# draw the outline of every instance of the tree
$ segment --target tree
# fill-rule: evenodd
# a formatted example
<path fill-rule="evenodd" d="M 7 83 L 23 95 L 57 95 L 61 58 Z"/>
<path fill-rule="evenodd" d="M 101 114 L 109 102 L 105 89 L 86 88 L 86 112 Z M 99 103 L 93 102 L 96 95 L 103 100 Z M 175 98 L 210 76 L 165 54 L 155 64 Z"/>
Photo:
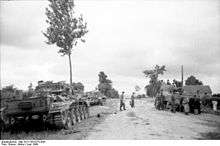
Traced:
<path fill-rule="evenodd" d="M 147 90 L 147 95 L 152 97 L 156 96 L 156 95 L 160 89 L 161 83 L 162 82 L 158 81 L 158 77 L 159 75 L 163 75 L 166 70 L 165 67 L 165 65 L 161 66 L 156 65 L 154 68 L 155 69 L 149 70 L 147 70 L 143 71 L 143 72 L 145 76 L 145 77 L 150 78 L 149 85 L 145 86 L 146 92 Z"/>
<path fill-rule="evenodd" d="M 84 91 L 84 85 L 80 82 L 76 83 L 72 83 L 72 89 L 74 92 L 75 93 L 83 93 Z"/>
<path fill-rule="evenodd" d="M 108 79 L 107 80 L 107 75 L 102 71 L 98 74 L 99 78 L 98 90 L 102 93 L 107 96 L 107 91 L 111 89 L 112 89 L 112 84 L 111 86 L 112 81 Z"/>
<path fill-rule="evenodd" d="M 106 74 L 102 71 L 101 71 L 98 76 L 99 76 L 99 82 L 102 83 L 106 83 L 111 84 L 113 82 L 111 80 L 107 79 L 107 75 L 104 75 Z"/>
<path fill-rule="evenodd" d="M 140 91 L 141 88 L 137 85 L 135 86 L 135 90 L 136 92 Z"/>
<path fill-rule="evenodd" d="M 46 32 L 43 33 L 46 38 L 47 38 L 47 42 L 46 43 L 50 45 L 55 44 L 60 48 L 58 52 L 59 53 L 63 56 L 67 55 L 69 60 L 70 80 L 70 84 L 72 84 L 72 70 L 71 55 L 73 46 L 76 46 L 79 41 L 84 42 L 86 41 L 83 39 L 84 35 L 88 32 L 87 27 L 87 23 L 84 22 L 82 15 L 79 17 L 73 15 L 75 14 L 73 10 L 74 6 L 74 4 L 73 0 L 49 0 L 50 4 L 49 3 L 49 8 L 46 8 L 46 13 L 47 19 L 46 21 L 49 25 L 46 31 Z"/>
<path fill-rule="evenodd" d="M 195 78 L 192 74 L 190 77 L 189 76 L 185 82 L 185 85 L 203 85 L 202 81 L 198 81 L 200 80 L 196 79 L 196 76 Z"/>
<path fill-rule="evenodd" d="M 99 76 L 99 80 L 98 89 L 101 93 L 110 98 L 118 98 L 119 96 L 118 91 L 113 88 L 112 85 L 112 81 L 108 79 L 107 80 L 107 75 L 102 71 L 97 75 Z"/>

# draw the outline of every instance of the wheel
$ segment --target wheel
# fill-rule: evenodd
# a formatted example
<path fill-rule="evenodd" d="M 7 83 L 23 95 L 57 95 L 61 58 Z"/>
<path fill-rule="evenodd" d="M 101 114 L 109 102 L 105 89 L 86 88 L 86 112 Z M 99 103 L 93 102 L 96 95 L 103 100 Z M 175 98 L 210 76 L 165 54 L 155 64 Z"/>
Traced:
<path fill-rule="evenodd" d="M 42 117 L 43 124 L 44 123 L 46 123 L 47 119 L 47 115 L 43 114 Z"/>
<path fill-rule="evenodd" d="M 77 122 L 77 118 L 76 113 L 74 109 L 71 110 L 72 123 L 74 126 Z"/>
<path fill-rule="evenodd" d="M 76 110 L 76 116 L 77 122 L 81 122 L 80 113 L 80 106 L 78 106 Z"/>
<path fill-rule="evenodd" d="M 89 107 L 87 106 L 85 106 L 85 117 L 86 119 L 89 118 Z"/>
<path fill-rule="evenodd" d="M 79 108 L 79 113 L 80 113 L 79 117 L 82 122 L 83 118 L 83 109 L 81 104 Z"/>
<path fill-rule="evenodd" d="M 83 119 L 86 119 L 86 106 L 84 104 L 82 109 L 83 113 Z"/>
<path fill-rule="evenodd" d="M 85 106 L 83 104 L 81 107 L 81 112 L 82 110 L 81 115 L 83 121 L 85 118 Z"/>
<path fill-rule="evenodd" d="M 68 112 L 66 115 L 66 120 L 64 128 L 66 129 L 70 129 L 72 126 L 72 121 L 71 114 Z"/>
<path fill-rule="evenodd" d="M 62 127 L 63 128 L 64 126 L 64 129 L 67 121 L 67 115 L 65 111 L 61 113 L 61 123 L 60 127 Z"/>
<path fill-rule="evenodd" d="M 14 117 L 11 117 L 10 120 L 10 124 L 13 125 L 14 125 L 16 121 Z"/>

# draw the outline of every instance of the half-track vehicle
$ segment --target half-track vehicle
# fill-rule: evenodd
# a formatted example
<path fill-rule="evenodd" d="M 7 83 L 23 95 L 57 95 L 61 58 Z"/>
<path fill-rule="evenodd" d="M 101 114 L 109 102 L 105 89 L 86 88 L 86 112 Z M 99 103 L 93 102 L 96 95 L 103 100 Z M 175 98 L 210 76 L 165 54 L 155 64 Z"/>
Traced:
<path fill-rule="evenodd" d="M 77 93 L 72 91 L 72 87 L 64 82 L 60 82 L 54 83 L 50 81 L 45 82 L 41 81 L 42 82 L 38 82 L 38 85 L 35 90 L 33 95 L 31 97 L 23 99 L 12 99 L 6 102 L 6 106 L 5 115 L 7 118 L 7 124 L 12 126 L 19 122 L 24 121 L 39 120 L 45 124 L 55 125 L 56 127 L 68 129 L 70 128 L 78 122 L 89 117 L 89 108 L 86 102 L 81 99 L 82 93 Z"/>
<path fill-rule="evenodd" d="M 184 108 L 183 107 L 182 103 L 185 98 L 191 99 L 194 98 L 195 95 L 197 99 L 198 98 L 198 100 L 203 100 L 203 98 L 205 95 L 206 93 L 206 97 L 207 99 L 211 99 L 211 90 L 209 86 L 198 85 L 194 85 L 179 87 L 175 87 L 172 85 L 162 84 L 160 90 L 161 92 L 162 90 L 164 97 L 165 95 L 165 99 L 164 103 L 168 109 L 171 108 L 171 98 L 172 94 L 173 94 L 175 98 L 175 102 L 176 110 L 179 111 L 183 111 Z M 198 93 L 198 96 L 197 95 Z"/>
<path fill-rule="evenodd" d="M 171 99 L 172 93 L 175 98 L 175 103 L 176 111 L 182 111 L 183 109 L 182 103 L 183 99 L 187 97 L 188 96 L 183 95 L 182 92 L 182 88 L 178 88 L 173 86 L 173 85 L 162 84 L 160 90 L 160 92 L 163 92 L 164 98 L 165 96 L 163 103 L 165 108 L 167 109 L 171 109 L 171 105 L 172 103 Z M 159 100 L 159 98 L 156 98 L 155 100 L 155 103 L 159 102 L 157 101 L 156 100 Z"/>

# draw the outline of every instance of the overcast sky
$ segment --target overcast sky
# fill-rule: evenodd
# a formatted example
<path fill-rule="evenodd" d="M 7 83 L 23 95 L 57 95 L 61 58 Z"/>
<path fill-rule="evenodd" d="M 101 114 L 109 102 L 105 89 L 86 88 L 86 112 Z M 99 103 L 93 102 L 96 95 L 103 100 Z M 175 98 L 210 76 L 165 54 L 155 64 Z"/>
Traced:
<path fill-rule="evenodd" d="M 76 11 L 82 13 L 88 24 L 89 32 L 86 37 L 86 42 L 78 44 L 74 49 L 72 56 L 73 72 L 73 81 L 84 83 L 86 91 L 93 90 L 98 83 L 98 73 L 103 70 L 113 82 L 113 86 L 120 91 L 132 92 L 135 85 L 139 85 L 142 89 L 149 82 L 144 76 L 142 71 L 146 69 L 151 69 L 155 65 L 166 65 L 167 71 L 160 79 L 181 79 L 180 68 L 184 64 L 184 76 L 185 80 L 189 75 L 194 75 L 212 88 L 213 92 L 220 92 L 220 1 L 214 0 L 174 1 L 170 0 L 165 1 L 129 0 L 113 1 L 107 0 L 103 1 L 97 0 L 75 0 L 76 7 Z M 61 57 L 56 46 L 49 46 L 45 44 L 46 39 L 41 32 L 46 30 L 46 23 L 45 8 L 48 4 L 48 1 L 1 1 L 1 7 L 0 11 L 1 21 L 0 25 L 1 41 L 0 45 L 1 49 L 1 86 L 13 84 L 19 88 L 26 89 L 31 81 L 35 86 L 38 80 L 52 80 L 57 81 L 64 80 L 69 81 L 69 69 L 67 57 Z"/>

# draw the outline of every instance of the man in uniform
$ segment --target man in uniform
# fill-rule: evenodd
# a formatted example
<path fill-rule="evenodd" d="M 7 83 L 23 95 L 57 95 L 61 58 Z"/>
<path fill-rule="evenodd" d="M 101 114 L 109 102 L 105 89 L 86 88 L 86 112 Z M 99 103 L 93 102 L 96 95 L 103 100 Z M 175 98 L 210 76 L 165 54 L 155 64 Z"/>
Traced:
<path fill-rule="evenodd" d="M 187 116 L 189 112 L 189 98 L 187 97 L 188 98 L 184 98 L 182 103 L 184 107 L 184 112 Z"/>
<path fill-rule="evenodd" d="M 134 107 L 134 103 L 135 93 L 133 92 L 131 96 L 131 99 L 130 104 L 133 109 Z"/>
<path fill-rule="evenodd" d="M 171 100 L 171 110 L 174 114 L 176 112 L 175 101 L 174 91 L 172 91 Z"/>
<path fill-rule="evenodd" d="M 159 110 L 160 110 L 160 93 L 156 93 L 158 94 L 156 95 L 154 104 L 156 109 Z"/>
<path fill-rule="evenodd" d="M 195 108 L 198 109 L 198 114 L 202 113 L 201 112 L 201 105 L 200 92 L 198 89 L 197 91 L 195 103 Z"/>
<path fill-rule="evenodd" d="M 120 96 L 120 111 L 122 111 L 122 106 L 124 111 L 125 110 L 127 109 L 125 109 L 124 96 L 124 90 Z"/>
<path fill-rule="evenodd" d="M 160 110 L 164 110 L 165 108 L 164 102 L 165 100 L 165 96 L 163 94 L 163 90 L 160 91 L 159 102 L 159 108 Z"/>

